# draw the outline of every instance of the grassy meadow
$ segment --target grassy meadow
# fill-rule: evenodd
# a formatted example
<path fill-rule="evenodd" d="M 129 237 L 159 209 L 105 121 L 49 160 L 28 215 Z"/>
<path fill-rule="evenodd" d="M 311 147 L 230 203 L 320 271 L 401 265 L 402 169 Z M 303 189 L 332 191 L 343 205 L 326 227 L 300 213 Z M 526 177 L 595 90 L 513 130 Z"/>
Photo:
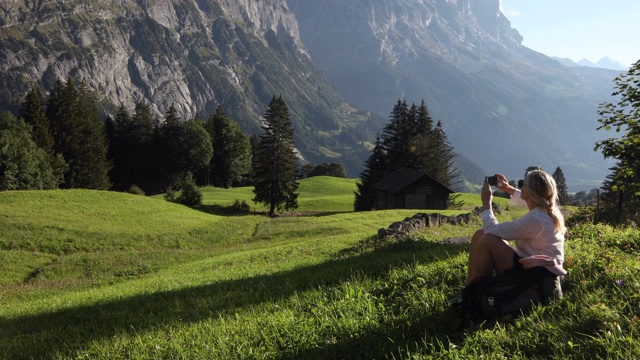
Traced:
<path fill-rule="evenodd" d="M 147 197 L 112 192 L 75 190 L 0 192 L 0 359 L 369 359 L 576 358 L 636 358 L 640 352 L 640 232 L 633 228 L 620 229 L 574 221 L 567 236 L 566 262 L 569 272 L 563 285 L 564 298 L 520 317 L 510 317 L 474 328 L 461 329 L 446 300 L 459 291 L 466 272 L 468 244 L 439 244 L 440 239 L 470 236 L 479 225 L 428 227 L 408 241 L 379 243 L 372 240 L 378 229 L 417 213 L 413 210 L 395 210 L 355 213 L 352 209 L 355 180 L 320 177 L 301 180 L 298 210 L 273 218 L 266 217 L 266 207 L 252 203 L 252 188 L 221 189 L 203 188 L 203 206 L 193 209 L 164 201 L 161 196 Z M 448 215 L 468 212 L 481 202 L 478 194 L 462 194 L 463 208 L 439 212 Z M 505 199 L 495 199 L 502 206 L 501 221 L 524 215 L 525 209 L 508 206 Z M 229 209 L 236 200 L 248 202 L 251 212 L 239 216 Z"/>

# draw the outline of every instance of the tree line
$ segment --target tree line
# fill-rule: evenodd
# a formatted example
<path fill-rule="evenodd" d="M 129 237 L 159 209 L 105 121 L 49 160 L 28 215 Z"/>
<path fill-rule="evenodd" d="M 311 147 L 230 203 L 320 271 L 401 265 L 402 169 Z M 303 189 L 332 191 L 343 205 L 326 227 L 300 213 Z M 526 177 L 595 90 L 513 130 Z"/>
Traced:
<path fill-rule="evenodd" d="M 222 108 L 217 106 L 214 114 L 204 119 L 199 116 L 183 122 L 173 104 L 160 119 L 155 118 L 149 105 L 143 102 L 136 104 L 132 112 L 121 104 L 114 117 L 101 121 L 98 100 L 83 82 L 77 84 L 71 77 L 65 82 L 58 79 L 46 98 L 36 86 L 25 96 L 18 118 L 7 112 L 0 113 L 0 190 L 75 188 L 126 191 L 149 194 L 168 193 L 205 185 L 225 187 L 254 185 L 255 202 L 263 202 L 269 207 L 271 216 L 277 211 L 295 209 L 297 205 L 297 180 L 304 177 L 322 175 L 347 177 L 342 164 L 301 164 L 296 156 L 289 111 L 283 99 L 274 96 L 265 113 L 262 136 L 247 136 L 235 121 L 226 116 Z M 391 111 L 389 122 L 378 136 L 358 182 L 354 202 L 355 211 L 374 209 L 373 185 L 396 169 L 407 168 L 422 171 L 449 188 L 455 186 L 459 175 L 452 163 L 455 155 L 439 120 L 435 125 L 423 100 L 419 106 L 398 100 Z M 617 79 L 617 88 L 624 97 L 618 105 L 606 103 L 601 106 L 601 128 L 619 127 L 629 129 L 622 138 L 601 141 L 596 146 L 605 156 L 618 158 L 619 162 L 603 185 L 604 216 L 631 219 L 638 214 L 637 155 L 637 111 L 621 115 L 621 111 L 634 106 L 631 77 L 639 71 L 637 63 L 628 74 Z M 561 204 L 592 203 L 595 192 L 568 195 L 562 170 L 558 167 L 553 175 L 558 185 Z M 449 202 L 455 204 L 455 196 Z"/>
<path fill-rule="evenodd" d="M 261 136 L 247 136 L 233 120 L 226 116 L 221 106 L 216 108 L 215 113 L 204 119 L 199 116 L 183 122 L 174 104 L 167 109 L 162 119 L 155 118 L 149 105 L 142 101 L 131 110 L 120 104 L 114 116 L 102 121 L 99 111 L 99 101 L 83 82 L 78 84 L 71 78 L 56 81 L 46 98 L 36 86 L 24 98 L 18 119 L 6 112 L 0 115 L 1 144 L 2 158 L 0 165 L 0 190 L 72 188 L 125 191 L 146 194 L 165 193 L 168 199 L 191 205 L 199 205 L 197 186 L 208 185 L 227 188 L 233 186 L 254 186 L 254 202 L 267 204 L 271 216 L 277 211 L 296 209 L 298 180 L 303 177 L 322 175 L 347 177 L 342 164 L 301 165 L 296 153 L 288 107 L 282 98 L 274 96 L 265 113 Z M 398 100 L 382 133 L 378 138 L 362 174 L 355 197 L 355 210 L 370 210 L 373 206 L 371 186 L 395 169 L 402 167 L 424 171 L 446 186 L 451 186 L 457 173 L 452 167 L 454 153 L 439 122 L 434 126 L 424 101 L 418 106 Z M 6 149 L 20 150 L 8 153 Z"/>
<path fill-rule="evenodd" d="M 278 210 L 297 208 L 297 181 L 301 176 L 320 175 L 346 171 L 338 164 L 305 165 L 301 172 L 293 141 L 293 129 L 285 100 L 274 96 L 265 113 L 262 135 L 248 137 L 233 120 L 226 116 L 221 107 L 217 107 L 214 114 L 204 119 L 198 117 L 185 121 L 181 119 L 175 106 L 171 105 L 161 120 L 155 118 L 149 105 L 143 102 L 137 103 L 132 111 L 120 104 L 114 116 L 101 121 L 98 99 L 89 90 L 85 83 L 76 84 L 72 78 L 56 81 L 46 99 L 37 87 L 32 88 L 24 98 L 18 118 L 8 112 L 0 112 L 0 190 L 15 190 L 73 188 L 125 191 L 143 194 L 165 193 L 167 198 L 191 205 L 199 205 L 197 186 L 208 185 L 227 188 L 239 185 L 254 185 L 255 202 L 267 204 L 272 215 Z"/>

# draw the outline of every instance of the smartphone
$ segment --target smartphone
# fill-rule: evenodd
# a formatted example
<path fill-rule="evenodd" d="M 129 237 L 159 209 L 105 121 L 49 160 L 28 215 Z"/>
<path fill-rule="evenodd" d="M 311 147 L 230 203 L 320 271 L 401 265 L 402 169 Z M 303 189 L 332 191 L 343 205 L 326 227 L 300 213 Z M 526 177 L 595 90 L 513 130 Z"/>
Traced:
<path fill-rule="evenodd" d="M 493 175 L 495 176 L 490 176 L 486 177 L 486 179 L 488 182 L 490 186 L 497 186 L 497 182 L 498 182 L 497 176 Z"/>

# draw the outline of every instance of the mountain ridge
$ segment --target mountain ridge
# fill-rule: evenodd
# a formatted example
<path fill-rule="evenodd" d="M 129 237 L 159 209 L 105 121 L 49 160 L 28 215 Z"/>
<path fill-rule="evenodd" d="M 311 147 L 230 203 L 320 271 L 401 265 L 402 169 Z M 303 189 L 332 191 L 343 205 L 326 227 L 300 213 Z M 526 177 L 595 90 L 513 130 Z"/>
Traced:
<path fill-rule="evenodd" d="M 601 59 L 595 63 L 594 63 L 587 59 L 582 59 L 576 62 L 575 62 L 569 58 L 549 57 L 555 60 L 566 66 L 573 67 L 581 66 L 585 66 L 605 69 L 621 71 L 627 71 L 629 68 L 629 66 L 625 65 L 621 62 L 610 58 L 605 56 Z"/>
<path fill-rule="evenodd" d="M 185 119 L 200 113 L 211 114 L 218 103 L 248 133 L 260 132 L 260 119 L 271 97 L 282 95 L 289 105 L 296 133 L 295 140 L 302 155 L 310 162 L 342 161 L 351 177 L 358 175 L 370 147 L 397 99 L 418 103 L 424 98 L 434 120 L 441 120 L 452 145 L 461 154 L 489 172 L 504 172 L 507 176 L 518 177 L 528 165 L 541 165 L 549 171 L 560 165 L 571 188 L 585 191 L 599 185 L 611 165 L 592 150 L 595 142 L 601 135 L 596 133 L 597 105 L 609 98 L 617 71 L 582 67 L 569 68 L 522 45 L 522 37 L 500 11 L 499 0 L 418 0 L 361 0 L 357 2 L 278 0 L 268 3 L 251 0 L 116 0 L 86 3 L 78 0 L 33 2 L 20 0 L 0 5 L 0 108 L 14 111 L 31 84 L 42 84 L 46 91 L 56 79 L 71 76 L 86 81 L 97 94 L 103 94 L 103 111 L 113 114 L 119 102 L 130 108 L 138 101 L 147 101 L 159 117 L 173 103 Z"/>
<path fill-rule="evenodd" d="M 371 141 L 375 134 L 368 128 L 371 120 L 380 127 L 383 120 L 379 116 L 356 109 L 349 105 L 315 67 L 299 37 L 296 18 L 288 9 L 285 0 L 275 0 L 268 3 L 249 0 L 180 0 L 164 1 L 142 0 L 117 0 L 87 3 L 79 0 L 33 2 L 21 0 L 0 5 L 0 84 L 3 88 L 0 107 L 16 112 L 21 99 L 32 84 L 43 86 L 47 91 L 57 79 L 71 76 L 83 81 L 100 96 L 105 114 L 113 114 L 121 103 L 131 110 L 138 101 L 146 101 L 159 119 L 173 103 L 183 119 L 192 118 L 199 114 L 213 114 L 218 103 L 248 134 L 260 132 L 261 118 L 272 96 L 282 95 L 290 109 L 292 119 L 296 125 L 296 144 L 306 160 L 317 163 L 339 159 L 351 170 L 349 175 L 356 176 L 367 152 L 366 141 Z"/>
<path fill-rule="evenodd" d="M 417 2 L 398 0 L 359 0 L 359 14 L 352 13 L 353 8 L 336 0 L 329 1 L 331 6 L 299 0 L 288 0 L 291 10 L 297 15 L 302 39 L 317 64 L 336 88 L 355 106 L 381 112 L 386 98 L 410 97 L 410 102 L 425 99 L 434 118 L 441 120 L 454 148 L 490 172 L 503 172 L 511 177 L 520 176 L 529 165 L 540 165 L 551 172 L 559 165 L 575 187 L 580 182 L 586 182 L 590 188 L 597 187 L 611 164 L 593 151 L 593 145 L 600 135 L 596 132 L 598 104 L 609 98 L 612 81 L 619 73 L 608 70 L 587 68 L 569 69 L 555 61 L 522 45 L 522 37 L 500 11 L 499 0 L 461 0 L 452 2 L 431 0 Z M 335 43 L 342 44 L 345 49 L 356 49 L 358 53 L 342 51 L 326 52 L 328 46 Z M 350 28 L 370 30 L 364 34 L 350 35 Z M 331 22 L 343 18 L 349 19 L 350 23 L 336 26 Z M 359 46 L 362 37 L 368 39 L 368 47 Z M 384 45 L 389 42 L 404 45 L 393 48 Z M 393 8 L 395 13 L 387 14 L 381 8 Z M 333 30 L 321 32 L 324 23 Z"/>

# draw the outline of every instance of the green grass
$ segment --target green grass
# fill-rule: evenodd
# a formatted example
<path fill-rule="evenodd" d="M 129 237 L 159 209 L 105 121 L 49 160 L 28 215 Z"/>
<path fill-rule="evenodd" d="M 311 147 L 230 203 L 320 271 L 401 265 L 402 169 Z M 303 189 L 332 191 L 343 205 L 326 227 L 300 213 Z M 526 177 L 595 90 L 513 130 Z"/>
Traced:
<path fill-rule="evenodd" d="M 548 306 L 537 308 L 526 316 L 508 318 L 473 329 L 460 329 L 446 299 L 459 290 L 465 276 L 468 245 L 441 245 L 439 239 L 470 235 L 479 225 L 430 227 L 411 240 L 373 248 L 370 240 L 377 230 L 416 212 L 399 210 L 351 213 L 355 181 L 320 177 L 300 182 L 300 212 L 274 218 L 265 217 L 262 209 L 245 216 L 224 215 L 235 199 L 251 202 L 251 189 L 203 189 L 205 203 L 201 209 L 191 209 L 156 198 L 86 190 L 0 193 L 0 358 L 195 359 L 296 359 L 368 358 L 415 359 L 446 358 L 632 358 L 640 353 L 640 259 L 640 235 L 637 230 L 580 224 L 570 229 L 566 248 L 568 275 L 563 286 L 566 297 Z M 463 210 L 440 212 L 446 214 L 465 212 L 480 204 L 479 194 L 463 194 Z M 502 221 L 523 215 L 524 210 L 503 203 Z"/>

